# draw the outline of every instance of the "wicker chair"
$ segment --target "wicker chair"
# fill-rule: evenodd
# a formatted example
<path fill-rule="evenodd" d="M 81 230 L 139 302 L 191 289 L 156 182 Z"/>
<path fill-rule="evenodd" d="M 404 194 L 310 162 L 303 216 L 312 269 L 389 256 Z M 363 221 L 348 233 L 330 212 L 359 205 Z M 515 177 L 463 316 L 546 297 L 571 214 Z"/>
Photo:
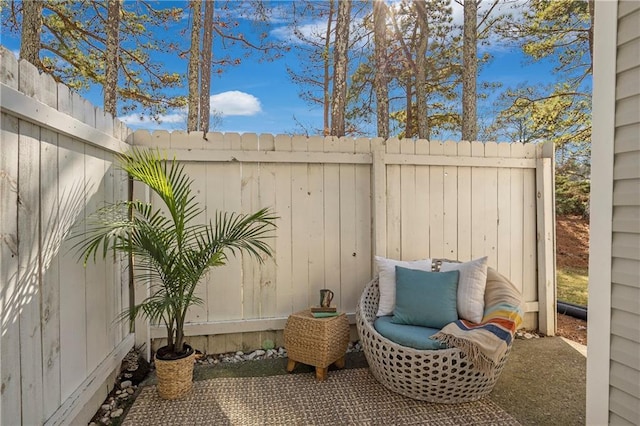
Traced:
<path fill-rule="evenodd" d="M 388 389 L 411 398 L 440 403 L 458 403 L 476 401 L 491 392 L 505 364 L 511 348 L 510 346 L 496 365 L 492 374 L 487 375 L 477 370 L 462 351 L 456 348 L 451 348 L 436 350 L 420 350 L 399 345 L 380 335 L 373 326 L 378 308 L 379 294 L 378 278 L 377 277 L 365 287 L 356 309 L 356 323 L 361 343 L 371 371 L 375 378 Z"/>

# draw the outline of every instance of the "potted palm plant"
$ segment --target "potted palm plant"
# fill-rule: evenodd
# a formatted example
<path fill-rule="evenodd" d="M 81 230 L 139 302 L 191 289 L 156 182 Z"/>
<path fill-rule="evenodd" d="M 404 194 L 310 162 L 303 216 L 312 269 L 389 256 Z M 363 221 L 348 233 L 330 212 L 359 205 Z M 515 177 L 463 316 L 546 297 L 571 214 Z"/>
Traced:
<path fill-rule="evenodd" d="M 184 329 L 185 319 L 189 307 L 203 302 L 195 293 L 198 284 L 211 268 L 225 265 L 228 254 L 246 253 L 262 263 L 263 257 L 272 256 L 272 251 L 266 240 L 274 235 L 276 217 L 267 209 L 262 209 L 252 214 L 242 214 L 217 212 L 214 219 L 205 224 L 196 220 L 205 210 L 196 201 L 191 189 L 192 179 L 188 177 L 180 163 L 163 159 L 158 151 L 136 149 L 118 157 L 121 167 L 134 179 L 149 187 L 161 201 L 158 206 L 138 201 L 123 201 L 99 209 L 89 217 L 85 231 L 77 245 L 85 265 L 87 261 L 100 255 L 105 258 L 112 251 L 130 254 L 133 259 L 135 279 L 149 281 L 152 294 L 140 303 L 125 310 L 120 318 L 132 320 L 141 315 L 154 323 L 165 324 L 167 335 L 167 344 L 157 350 L 155 357 L 159 396 L 168 399 L 177 399 L 187 394 L 191 388 L 195 350 L 185 343 Z"/>

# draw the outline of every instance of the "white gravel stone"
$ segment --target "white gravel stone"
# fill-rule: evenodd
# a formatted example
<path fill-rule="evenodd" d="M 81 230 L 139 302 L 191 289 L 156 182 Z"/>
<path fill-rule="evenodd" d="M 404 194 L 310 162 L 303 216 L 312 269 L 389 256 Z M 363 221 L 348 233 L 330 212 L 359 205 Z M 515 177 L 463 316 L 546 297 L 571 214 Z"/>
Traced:
<path fill-rule="evenodd" d="M 122 381 L 120 386 L 122 390 L 130 387 L 132 386 L 132 382 L 129 380 L 125 380 L 127 381 Z"/>
<path fill-rule="evenodd" d="M 120 417 L 123 413 L 124 410 L 120 408 L 121 409 L 114 410 L 110 415 L 111 418 Z"/>
<path fill-rule="evenodd" d="M 107 411 L 111 409 L 111 404 L 103 404 L 101 407 L 102 410 Z"/>

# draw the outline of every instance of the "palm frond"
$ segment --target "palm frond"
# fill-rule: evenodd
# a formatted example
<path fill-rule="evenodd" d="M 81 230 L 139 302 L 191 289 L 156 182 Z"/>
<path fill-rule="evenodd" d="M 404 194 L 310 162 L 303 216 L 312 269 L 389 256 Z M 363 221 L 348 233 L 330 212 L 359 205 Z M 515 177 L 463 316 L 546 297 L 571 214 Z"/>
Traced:
<path fill-rule="evenodd" d="M 120 319 L 134 319 L 140 315 L 153 322 L 165 324 L 170 350 L 181 348 L 185 317 L 190 306 L 205 303 L 194 292 L 209 269 L 226 264 L 228 253 L 246 252 L 263 263 L 263 256 L 273 256 L 267 240 L 273 237 L 276 218 L 267 207 L 252 214 L 242 214 L 217 212 L 214 220 L 207 223 L 197 223 L 196 219 L 205 211 L 198 203 L 191 189 L 192 181 L 185 172 L 184 166 L 176 161 L 163 159 L 157 150 L 135 149 L 119 157 L 123 169 L 136 180 L 148 186 L 159 199 L 162 207 L 139 201 L 123 202 L 100 209 L 90 216 L 84 234 L 75 246 L 81 253 L 81 259 L 85 264 L 91 258 L 95 259 L 100 253 L 104 258 L 110 250 L 131 254 L 134 259 L 134 279 L 148 283 L 151 289 L 151 295 L 141 302 L 122 313 Z"/>

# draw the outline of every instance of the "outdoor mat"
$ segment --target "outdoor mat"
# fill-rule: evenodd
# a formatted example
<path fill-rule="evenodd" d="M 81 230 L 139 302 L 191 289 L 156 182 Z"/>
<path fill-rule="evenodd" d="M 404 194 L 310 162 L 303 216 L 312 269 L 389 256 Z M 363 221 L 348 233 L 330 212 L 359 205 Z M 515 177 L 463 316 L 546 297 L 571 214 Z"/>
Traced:
<path fill-rule="evenodd" d="M 218 378 L 194 382 L 192 394 L 182 400 L 168 401 L 160 399 L 154 386 L 148 386 L 142 389 L 123 421 L 123 425 L 345 425 L 520 425 L 515 419 L 487 398 L 476 402 L 461 404 L 435 404 L 411 399 L 389 391 L 376 381 L 367 368 L 330 371 L 326 382 L 316 382 L 314 373 L 262 377 Z"/>

